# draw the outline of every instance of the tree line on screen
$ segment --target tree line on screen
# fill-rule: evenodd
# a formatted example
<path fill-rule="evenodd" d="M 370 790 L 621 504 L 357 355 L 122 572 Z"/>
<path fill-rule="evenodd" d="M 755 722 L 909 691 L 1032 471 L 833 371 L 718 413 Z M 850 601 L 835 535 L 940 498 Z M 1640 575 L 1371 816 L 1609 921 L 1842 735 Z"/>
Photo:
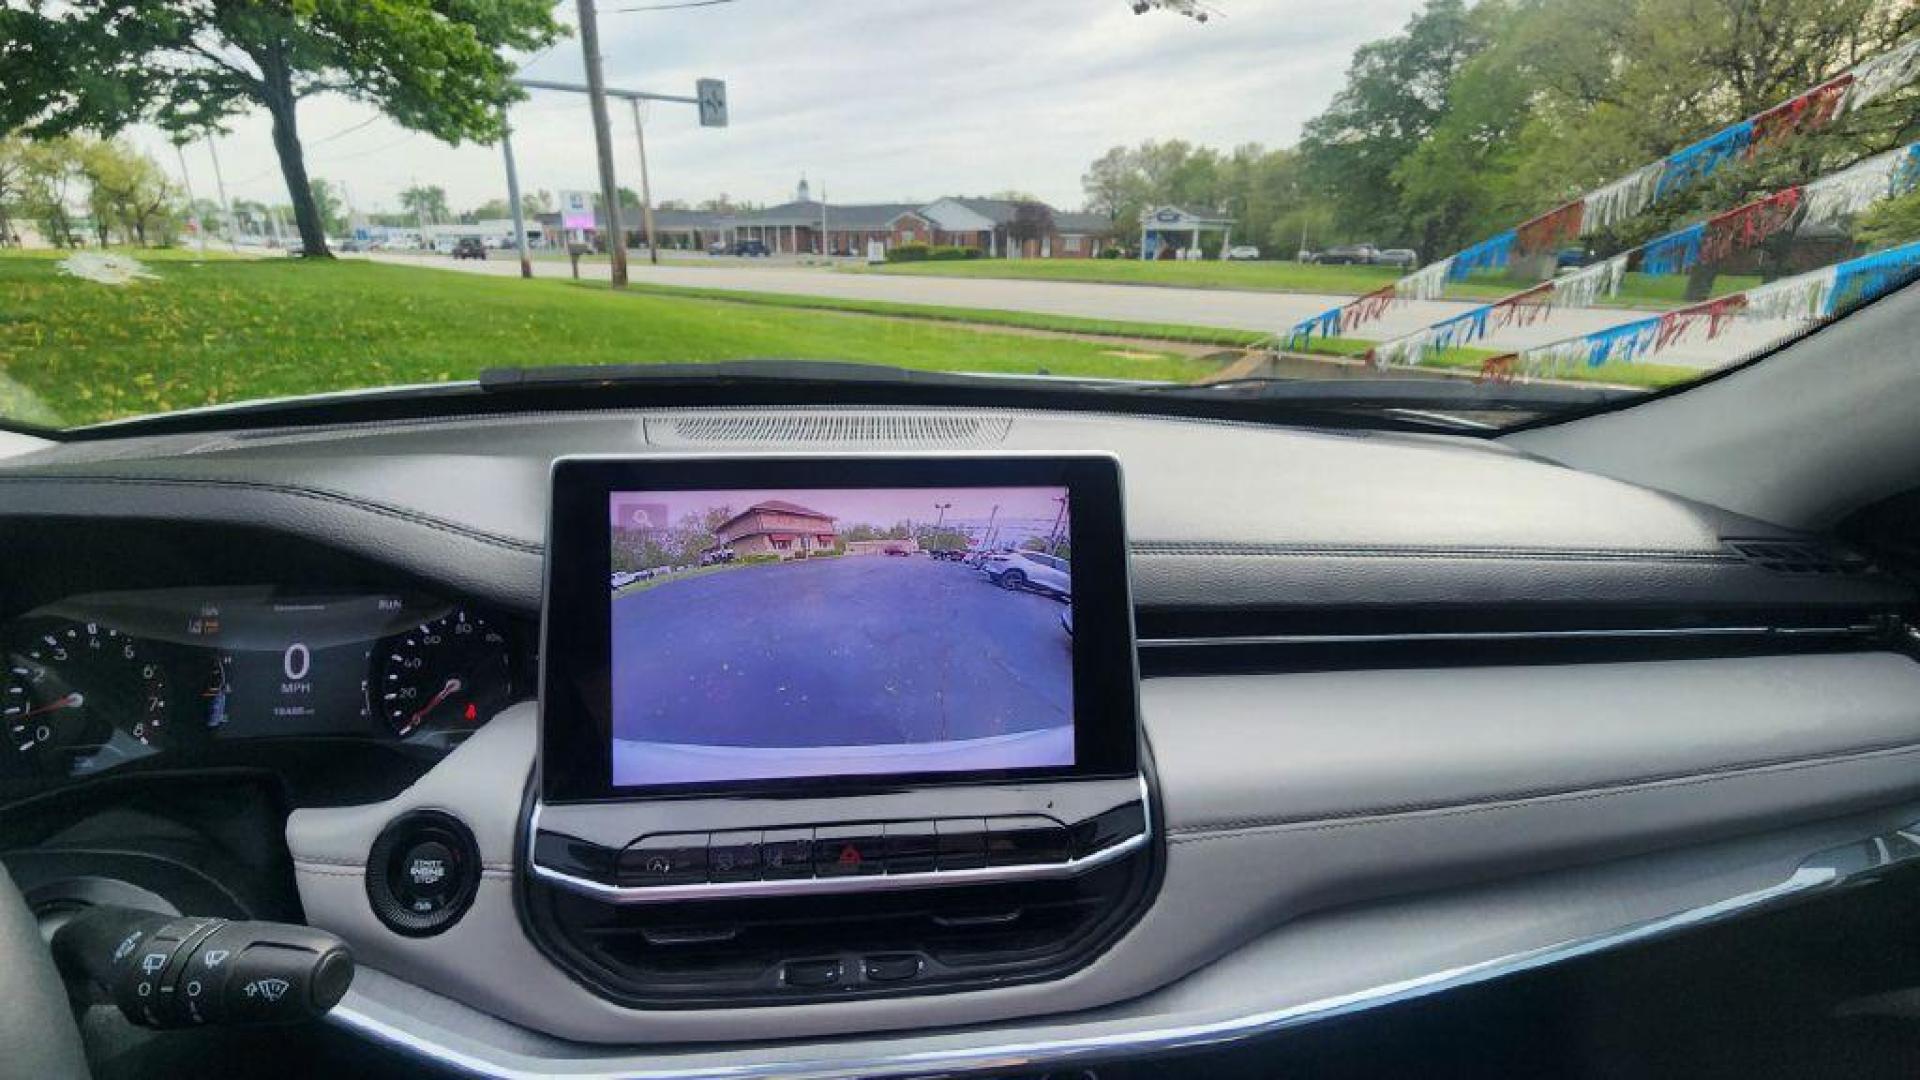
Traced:
<path fill-rule="evenodd" d="M 1817 84 L 1920 32 L 1920 5 L 1904 0 L 1429 0 L 1399 34 L 1359 47 L 1331 104 L 1307 123 L 1298 144 L 1280 149 L 1253 143 L 1222 150 L 1175 138 L 1114 147 L 1093 162 L 1082 177 L 1088 208 L 1132 224 L 1143 207 L 1169 203 L 1218 208 L 1236 217 L 1235 240 L 1260 244 L 1271 257 L 1345 242 L 1412 248 L 1428 259 L 1456 251 Z M 1920 87 L 1907 87 L 1776 153 L 1730 167 L 1611 239 L 1623 247 L 1665 232 L 1673 225 L 1920 138 Z M 1920 193 L 1888 202 L 1856 224 L 1871 238 L 1885 243 L 1920 236 Z"/>

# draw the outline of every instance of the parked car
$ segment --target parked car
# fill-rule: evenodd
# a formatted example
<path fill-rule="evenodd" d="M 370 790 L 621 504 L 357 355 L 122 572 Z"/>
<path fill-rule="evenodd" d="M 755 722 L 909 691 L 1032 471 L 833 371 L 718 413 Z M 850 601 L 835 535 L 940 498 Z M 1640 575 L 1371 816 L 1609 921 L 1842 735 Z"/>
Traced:
<path fill-rule="evenodd" d="M 1372 265 L 1378 262 L 1380 257 L 1380 251 L 1369 244 L 1355 244 L 1353 245 L 1338 245 L 1310 255 L 1307 261 L 1317 264 L 1328 265 Z"/>
<path fill-rule="evenodd" d="M 962 562 L 968 553 L 961 549 L 937 549 L 930 552 L 930 557 L 936 560 L 943 561 Z"/>
<path fill-rule="evenodd" d="M 1581 268 L 1587 265 L 1591 259 L 1592 253 L 1589 249 L 1575 246 L 1559 249 L 1555 254 L 1555 272 Z"/>
<path fill-rule="evenodd" d="M 1406 271 L 1417 269 L 1420 264 L 1418 253 L 1412 249 L 1382 249 L 1377 254 L 1377 263 L 1381 265 L 1390 266 Z"/>
<path fill-rule="evenodd" d="M 1245 261 L 1258 260 L 1261 256 L 1260 250 L 1257 246 L 1249 245 L 1238 245 L 1229 248 L 1226 253 L 1226 259 L 1234 261 Z"/>
<path fill-rule="evenodd" d="M 982 563 L 981 570 L 992 583 L 1010 590 L 1030 589 L 1063 599 L 1071 598 L 1070 564 L 1067 560 L 1033 551 L 1017 551 L 990 555 Z"/>
<path fill-rule="evenodd" d="M 488 253 L 484 242 L 478 237 L 463 237 L 456 242 L 451 252 L 452 257 L 456 259 L 475 259 L 484 260 L 488 259 Z"/>
<path fill-rule="evenodd" d="M 718 548 L 702 554 L 699 565 L 708 566 L 734 562 L 737 554 L 730 548 Z"/>
<path fill-rule="evenodd" d="M 737 257 L 766 257 L 770 255 L 770 251 L 764 242 L 757 240 L 744 240 L 735 243 L 732 250 L 732 254 Z"/>

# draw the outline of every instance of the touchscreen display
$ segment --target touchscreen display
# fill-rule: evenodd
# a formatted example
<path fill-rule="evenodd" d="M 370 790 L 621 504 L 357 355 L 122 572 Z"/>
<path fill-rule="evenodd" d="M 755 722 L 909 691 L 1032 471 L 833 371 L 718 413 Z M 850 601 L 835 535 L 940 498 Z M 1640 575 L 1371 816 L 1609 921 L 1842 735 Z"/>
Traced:
<path fill-rule="evenodd" d="M 612 491 L 607 493 L 610 559 L 609 648 L 611 783 L 617 787 L 649 787 L 825 777 L 1068 769 L 1075 766 L 1072 529 L 1068 488 L 1061 486 Z"/>

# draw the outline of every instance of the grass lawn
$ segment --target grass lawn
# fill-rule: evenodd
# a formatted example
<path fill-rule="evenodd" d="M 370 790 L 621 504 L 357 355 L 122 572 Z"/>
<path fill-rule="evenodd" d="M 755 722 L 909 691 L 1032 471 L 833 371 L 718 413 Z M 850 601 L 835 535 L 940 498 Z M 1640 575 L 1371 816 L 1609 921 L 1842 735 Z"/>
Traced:
<path fill-rule="evenodd" d="M 1653 363 L 1616 363 L 1596 367 L 1569 365 L 1555 371 L 1541 373 L 1539 377 L 1568 382 L 1587 382 L 1647 389 L 1656 389 L 1699 378 L 1704 372 L 1691 367 Z M 1502 354 L 1501 350 L 1462 346 L 1439 352 L 1430 352 L 1422 360 L 1420 367 L 1478 372 L 1486 360 Z M 1362 338 L 1315 339 L 1305 351 L 1311 354 L 1351 357 L 1361 356 L 1376 343 Z"/>
<path fill-rule="evenodd" d="M 785 358 L 883 363 L 918 369 L 1191 381 L 1216 369 L 1209 361 L 1087 341 L 1021 336 L 915 319 L 882 318 L 833 310 L 795 310 L 649 292 L 625 296 L 593 284 L 489 277 L 357 261 L 199 260 L 168 255 L 149 263 L 158 279 L 115 288 L 58 275 L 52 257 L 0 254 L 0 407 L 14 418 L 77 424 L 155 411 L 268 396 L 469 378 L 488 367 Z"/>

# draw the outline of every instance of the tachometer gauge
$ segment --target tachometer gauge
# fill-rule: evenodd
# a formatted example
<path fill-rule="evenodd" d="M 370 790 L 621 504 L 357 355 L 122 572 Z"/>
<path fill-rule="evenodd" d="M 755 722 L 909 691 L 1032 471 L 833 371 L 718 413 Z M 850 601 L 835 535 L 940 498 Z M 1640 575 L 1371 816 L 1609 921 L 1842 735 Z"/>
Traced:
<path fill-rule="evenodd" d="M 459 609 L 389 639 L 380 646 L 379 674 L 369 692 L 372 706 L 394 732 L 403 737 L 431 729 L 471 729 L 510 701 L 513 693 L 511 648 L 506 633 L 480 616 Z"/>
<path fill-rule="evenodd" d="M 168 734 L 169 693 L 162 667 L 143 655 L 130 637 L 94 623 L 58 623 L 23 642 L 7 655 L 4 676 L 0 681 L 0 718 L 14 755 L 47 772 L 78 773 L 91 771 L 157 750 Z"/>

